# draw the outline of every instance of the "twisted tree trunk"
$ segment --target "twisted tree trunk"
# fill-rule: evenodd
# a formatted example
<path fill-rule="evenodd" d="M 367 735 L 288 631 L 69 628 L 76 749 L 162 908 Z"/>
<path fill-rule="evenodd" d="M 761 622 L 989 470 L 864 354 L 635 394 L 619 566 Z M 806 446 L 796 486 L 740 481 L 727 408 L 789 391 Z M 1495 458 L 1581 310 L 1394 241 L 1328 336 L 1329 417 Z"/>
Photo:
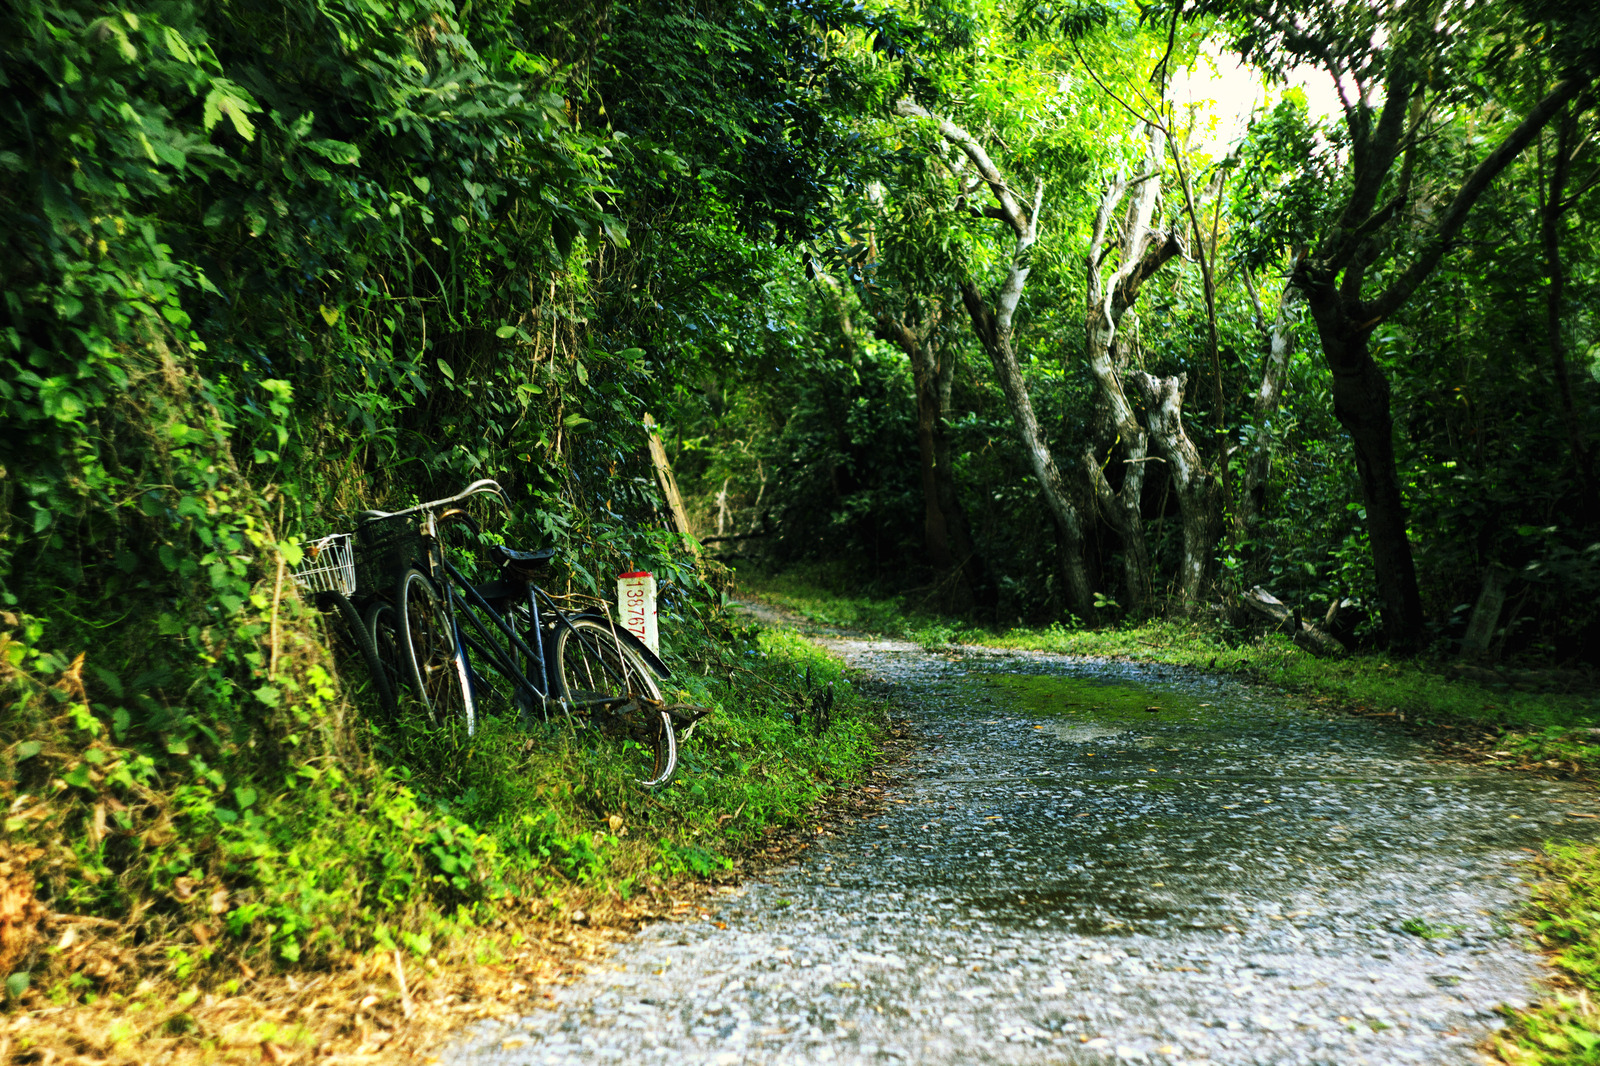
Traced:
<path fill-rule="evenodd" d="M 1180 506 L 1183 534 L 1183 552 L 1178 585 L 1180 607 L 1188 613 L 1198 606 L 1206 592 L 1211 562 L 1222 528 L 1222 490 L 1216 472 L 1205 465 L 1199 451 L 1184 429 L 1182 410 L 1187 374 L 1160 378 L 1142 371 L 1133 371 L 1129 376 L 1142 391 L 1146 402 L 1149 433 L 1156 450 L 1168 465 L 1169 475 Z"/>
<path fill-rule="evenodd" d="M 1069 610 L 1087 623 L 1094 622 L 1095 606 L 1084 555 L 1084 531 L 1078 508 L 1072 501 L 1040 427 L 1013 346 L 1013 318 L 1029 276 L 1043 194 L 1043 181 L 1036 184 L 1031 212 L 1020 203 L 982 145 L 965 130 L 946 119 L 935 117 L 913 101 L 903 98 L 895 108 L 900 115 L 933 122 L 941 136 L 969 160 L 989 190 L 996 204 L 985 213 L 1006 222 L 1016 237 L 1001 287 L 991 303 L 971 276 L 959 280 L 962 298 L 976 335 L 995 369 L 1026 457 L 1057 530 L 1059 566 Z"/>
<path fill-rule="evenodd" d="M 1150 126 L 1146 173 L 1132 183 L 1137 189 L 1117 238 L 1121 256 L 1108 281 L 1101 272 L 1111 217 L 1131 184 L 1119 174 L 1102 194 L 1086 259 L 1088 318 L 1086 333 L 1087 363 L 1097 383 L 1097 422 L 1102 431 L 1099 446 L 1086 449 L 1082 457 L 1083 472 L 1100 514 L 1122 542 L 1126 604 L 1131 614 L 1145 614 L 1153 598 L 1153 569 L 1144 532 L 1142 501 L 1149 438 L 1127 398 L 1121 381 L 1130 360 L 1118 334 L 1122 318 L 1135 301 L 1142 284 L 1182 249 L 1176 234 L 1156 235 L 1149 228 L 1158 196 L 1163 134 L 1158 127 Z M 1105 466 L 1120 460 L 1119 485 L 1113 488 Z"/>
<path fill-rule="evenodd" d="M 1365 306 L 1357 302 L 1352 315 L 1326 272 L 1303 265 L 1296 275 L 1316 323 L 1325 361 L 1331 372 L 1335 417 L 1351 437 L 1366 514 L 1366 527 L 1377 579 L 1385 637 L 1389 647 L 1402 654 L 1414 651 L 1421 641 L 1424 615 L 1408 533 L 1408 519 L 1394 451 L 1390 384 L 1370 354 L 1369 341 L 1376 318 L 1361 321 Z"/>

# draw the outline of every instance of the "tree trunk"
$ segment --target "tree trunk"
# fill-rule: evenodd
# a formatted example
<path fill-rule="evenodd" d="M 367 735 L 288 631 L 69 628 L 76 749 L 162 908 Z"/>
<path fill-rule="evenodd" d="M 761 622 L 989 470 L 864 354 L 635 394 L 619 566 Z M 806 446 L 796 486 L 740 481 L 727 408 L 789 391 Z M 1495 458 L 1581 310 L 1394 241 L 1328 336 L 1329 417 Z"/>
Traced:
<path fill-rule="evenodd" d="M 1388 646 L 1397 654 L 1413 654 L 1420 646 L 1424 620 L 1394 452 L 1389 384 L 1369 353 L 1370 331 L 1397 311 L 1452 249 L 1475 203 L 1495 179 L 1593 79 L 1587 75 L 1564 77 L 1527 111 L 1523 119 L 1468 172 L 1451 197 L 1436 195 L 1426 223 L 1416 217 L 1398 225 L 1409 203 L 1413 151 L 1424 135 L 1421 123 L 1429 112 L 1415 97 L 1426 91 L 1409 61 L 1391 53 L 1377 123 L 1366 100 L 1346 109 L 1351 165 L 1346 203 L 1313 255 L 1299 260 L 1292 279 L 1306 296 L 1332 377 L 1336 417 L 1353 437 Z M 1398 232 L 1410 230 L 1416 250 L 1399 269 L 1386 270 L 1385 290 L 1370 300 L 1362 298 L 1366 271 L 1380 260 Z M 1405 156 L 1396 195 L 1381 206 L 1378 201 L 1400 156 Z"/>
<path fill-rule="evenodd" d="M 954 472 L 948 418 L 951 405 L 956 357 L 954 353 L 946 351 L 933 364 L 935 411 L 933 434 L 935 485 L 940 510 L 946 516 L 949 548 L 964 573 L 964 584 L 978 605 L 993 606 L 993 591 L 983 559 L 977 552 L 966 513 L 958 494 Z M 928 347 L 930 357 L 937 351 L 930 340 Z"/>
<path fill-rule="evenodd" d="M 1234 536 L 1239 541 L 1248 540 L 1265 509 L 1272 457 L 1272 439 L 1267 427 L 1280 406 L 1293 346 L 1293 330 L 1302 310 L 1303 296 L 1292 283 L 1286 285 L 1281 295 L 1274 320 L 1269 330 L 1255 287 L 1246 272 L 1245 281 L 1254 305 L 1258 330 L 1263 336 L 1263 359 L 1260 383 L 1252 401 L 1255 431 L 1246 448 L 1242 486 L 1235 505 Z"/>
<path fill-rule="evenodd" d="M 1183 427 L 1182 410 L 1187 374 L 1160 379 L 1141 370 L 1128 375 L 1140 386 L 1148 407 L 1148 428 L 1156 450 L 1167 463 L 1171 481 L 1179 501 L 1183 532 L 1183 554 L 1178 585 L 1180 609 L 1191 614 L 1201 603 L 1208 590 L 1211 563 L 1222 529 L 1221 487 L 1214 471 L 1206 468 L 1196 447 Z"/>
<path fill-rule="evenodd" d="M 1064 582 L 1068 608 L 1086 624 L 1094 623 L 1096 612 L 1084 554 L 1084 535 L 1081 521 L 1038 424 L 1025 381 L 1011 345 L 1010 329 L 1002 330 L 984 298 L 970 278 L 961 282 L 963 300 L 981 344 L 990 358 L 1011 413 L 1030 468 L 1038 484 L 1058 533 L 1058 566 Z"/>
<path fill-rule="evenodd" d="M 837 280 L 825 274 L 819 274 L 817 280 L 820 288 L 827 293 L 837 320 L 844 355 L 852 366 L 860 366 L 860 353 L 856 342 L 854 327 L 849 308 L 842 289 Z"/>
<path fill-rule="evenodd" d="M 912 363 L 917 412 L 917 435 L 921 469 L 921 486 L 925 501 L 925 533 L 930 563 L 938 570 L 949 571 L 958 564 L 952 553 L 948 526 L 940 499 L 935 429 L 939 417 L 936 375 L 932 360 L 921 345 L 912 345 Z"/>
<path fill-rule="evenodd" d="M 933 338 L 942 314 L 937 307 L 916 327 L 881 310 L 876 317 L 878 335 L 899 345 L 912 366 L 917 416 L 917 435 L 920 463 L 920 481 L 924 499 L 924 531 L 929 563 L 938 572 L 957 575 L 958 585 L 950 606 L 958 610 L 969 608 L 976 602 L 983 583 L 983 567 L 974 550 L 966 517 L 957 495 L 951 462 L 946 420 L 953 377 L 953 358 L 939 358 Z"/>
<path fill-rule="evenodd" d="M 1574 402 L 1561 327 L 1562 305 L 1564 301 L 1565 274 L 1561 254 L 1561 219 L 1570 202 L 1563 200 L 1570 168 L 1573 138 L 1576 128 L 1576 109 L 1569 105 L 1558 122 L 1555 151 L 1548 192 L 1541 206 L 1541 234 L 1547 273 L 1546 331 L 1571 461 L 1578 484 L 1582 525 L 1588 525 L 1600 517 L 1600 495 L 1594 476 L 1593 461 Z"/>
<path fill-rule="evenodd" d="M 1142 496 L 1145 479 L 1145 465 L 1148 460 L 1148 435 L 1136 421 L 1118 423 L 1115 442 L 1107 459 L 1108 463 L 1119 454 L 1124 467 L 1121 485 L 1113 489 L 1093 450 L 1085 450 L 1082 458 L 1085 477 L 1101 516 L 1118 535 L 1123 551 L 1124 587 L 1128 612 L 1135 616 L 1147 614 L 1154 597 L 1152 564 L 1145 535 L 1142 513 Z"/>
<path fill-rule="evenodd" d="M 1090 494 L 1107 524 L 1115 531 L 1123 546 L 1124 580 L 1128 611 L 1138 616 L 1147 612 L 1153 598 L 1153 569 L 1147 545 L 1142 514 L 1142 500 L 1149 439 L 1127 399 L 1121 379 L 1129 361 L 1117 335 L 1123 317 L 1136 300 L 1141 285 L 1182 248 L 1175 237 L 1153 235 L 1149 227 L 1158 195 L 1163 135 L 1159 127 L 1148 127 L 1149 147 L 1145 162 L 1147 173 L 1137 180 L 1137 190 L 1117 238 L 1121 253 L 1115 270 L 1108 281 L 1101 274 L 1104 246 L 1111 217 L 1130 185 L 1120 174 L 1103 192 L 1085 260 L 1088 312 L 1086 331 L 1086 360 L 1097 385 L 1097 425 L 1102 428 L 1100 446 L 1084 450 L 1082 466 Z M 1115 460 L 1122 465 L 1120 485 L 1113 489 L 1104 467 Z"/>
<path fill-rule="evenodd" d="M 897 102 L 896 111 L 904 116 L 933 122 L 942 138 L 967 158 L 996 201 L 992 213 L 1010 227 L 1016 239 L 1004 279 L 991 305 L 970 276 L 960 279 L 962 298 L 976 334 L 989 357 L 1002 388 L 1027 459 L 1058 532 L 1058 561 L 1068 609 L 1087 625 L 1095 621 L 1094 600 L 1084 556 L 1084 531 L 1077 507 L 1073 504 L 1040 428 L 1013 347 L 1013 318 L 1027 282 L 1043 196 L 1043 180 L 1037 181 L 1031 212 L 1023 205 L 981 144 L 966 131 L 948 120 L 933 115 L 909 98 Z"/>
<path fill-rule="evenodd" d="M 1407 526 L 1407 515 L 1395 460 L 1389 382 L 1369 354 L 1370 324 L 1348 316 L 1332 280 L 1304 261 L 1295 274 L 1316 323 L 1323 353 L 1331 372 L 1335 416 L 1352 438 L 1381 603 L 1380 613 L 1388 647 L 1398 654 L 1412 654 L 1420 647 L 1424 619 Z M 1357 301 L 1357 316 L 1365 308 Z"/>
<path fill-rule="evenodd" d="M 885 312 L 878 312 L 878 334 L 897 343 L 910 361 L 913 377 L 921 487 L 924 500 L 924 535 L 929 564 L 937 571 L 950 571 L 957 562 L 951 551 L 947 521 L 939 500 L 935 427 L 939 414 L 936 377 L 932 358 L 919 331 Z"/>

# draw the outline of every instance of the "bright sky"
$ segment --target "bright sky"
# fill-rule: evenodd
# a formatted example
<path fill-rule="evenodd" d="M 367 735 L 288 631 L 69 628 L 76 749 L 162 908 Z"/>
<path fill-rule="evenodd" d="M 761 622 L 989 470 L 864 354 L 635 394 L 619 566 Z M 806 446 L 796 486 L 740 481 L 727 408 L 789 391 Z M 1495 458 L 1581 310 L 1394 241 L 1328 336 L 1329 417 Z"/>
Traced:
<path fill-rule="evenodd" d="M 1260 73 L 1242 64 L 1237 57 L 1217 49 L 1210 50 L 1192 67 L 1177 72 L 1169 87 L 1169 97 L 1180 106 L 1195 103 L 1209 104 L 1213 127 L 1209 134 L 1202 133 L 1200 142 L 1213 152 L 1223 151 L 1243 134 L 1252 111 L 1269 98 Z M 1289 84 L 1305 91 L 1311 116 L 1317 118 L 1340 113 L 1341 107 L 1331 78 L 1323 71 L 1305 66 L 1290 75 Z M 1283 86 L 1275 86 L 1270 95 L 1274 102 L 1282 96 Z"/>

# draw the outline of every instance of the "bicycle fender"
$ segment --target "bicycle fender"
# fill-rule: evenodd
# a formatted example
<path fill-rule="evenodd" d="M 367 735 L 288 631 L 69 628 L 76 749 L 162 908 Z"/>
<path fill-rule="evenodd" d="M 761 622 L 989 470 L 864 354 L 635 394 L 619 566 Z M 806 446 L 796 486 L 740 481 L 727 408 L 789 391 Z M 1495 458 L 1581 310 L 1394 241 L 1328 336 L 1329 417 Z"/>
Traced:
<path fill-rule="evenodd" d="M 632 632 L 617 624 L 605 614 L 597 611 L 591 611 L 567 616 L 574 619 L 585 618 L 594 620 L 614 628 L 618 640 L 640 655 L 644 662 L 659 679 L 668 679 L 672 674 L 660 657 Z"/>

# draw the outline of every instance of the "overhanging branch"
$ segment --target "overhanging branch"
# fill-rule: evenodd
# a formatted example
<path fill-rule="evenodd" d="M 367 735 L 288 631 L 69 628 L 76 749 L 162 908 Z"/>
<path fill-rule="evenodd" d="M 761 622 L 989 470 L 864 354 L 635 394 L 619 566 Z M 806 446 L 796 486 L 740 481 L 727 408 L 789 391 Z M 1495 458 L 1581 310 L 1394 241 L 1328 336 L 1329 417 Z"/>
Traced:
<path fill-rule="evenodd" d="M 903 116 L 931 120 L 936 124 L 942 136 L 960 149 L 973 164 L 988 186 L 997 203 L 1001 218 L 1008 223 L 1021 241 L 1029 238 L 1032 221 L 1011 191 L 1003 176 L 982 145 L 964 129 L 949 120 L 933 115 L 908 97 L 897 102 L 896 112 Z"/>
<path fill-rule="evenodd" d="M 1469 175 L 1444 213 L 1438 227 L 1419 255 L 1369 307 L 1371 319 L 1385 319 L 1403 304 L 1450 250 L 1476 201 L 1505 167 L 1530 143 L 1561 108 L 1587 88 L 1591 81 L 1569 78 L 1560 82 L 1534 106 L 1521 122 Z"/>

